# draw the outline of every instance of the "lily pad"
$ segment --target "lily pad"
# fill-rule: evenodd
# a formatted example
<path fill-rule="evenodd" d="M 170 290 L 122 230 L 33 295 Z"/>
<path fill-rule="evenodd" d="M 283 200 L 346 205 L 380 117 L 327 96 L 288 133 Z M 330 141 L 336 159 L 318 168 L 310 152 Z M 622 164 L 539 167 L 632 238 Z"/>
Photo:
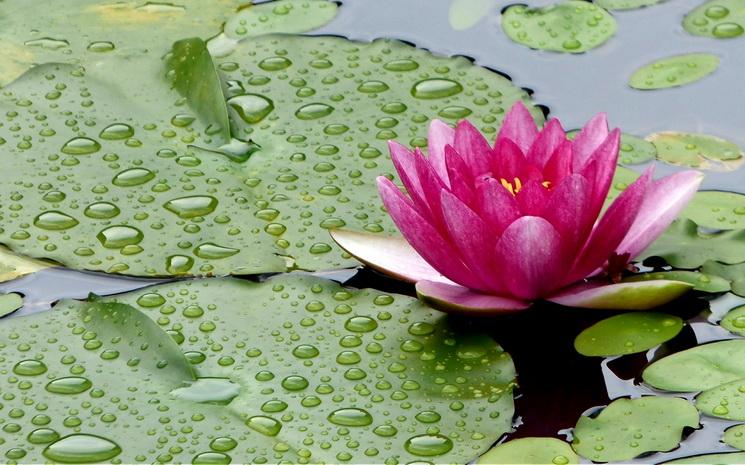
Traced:
<path fill-rule="evenodd" d="M 731 446 L 741 450 L 745 450 L 745 424 L 742 424 L 731 427 L 726 430 L 723 438 L 723 442 Z"/>
<path fill-rule="evenodd" d="M 691 201 L 681 215 L 694 221 L 701 226 L 714 229 L 741 229 L 745 228 L 745 195 L 733 192 L 715 191 L 701 191 L 696 193 Z"/>
<path fill-rule="evenodd" d="M 738 168 L 745 162 L 745 158 L 742 149 L 732 142 L 711 135 L 668 131 L 655 133 L 648 136 L 647 140 L 653 143 L 657 149 L 657 156 L 659 160 L 674 165 L 716 171 L 732 171 Z"/>
<path fill-rule="evenodd" d="M 732 264 L 745 262 L 745 230 L 736 230 L 707 233 L 700 232 L 698 226 L 693 221 L 686 219 L 678 219 L 641 255 L 645 257 L 658 256 L 664 258 L 666 262 L 676 268 L 693 269 L 697 268 L 709 260 L 713 260 L 728 264 Z"/>
<path fill-rule="evenodd" d="M 729 39 L 743 36 L 745 33 L 745 0 L 711 0 L 694 9 L 685 16 L 683 23 L 684 29 L 691 34 L 721 39 Z"/>
<path fill-rule="evenodd" d="M 745 263 L 741 263 L 729 265 L 710 260 L 704 263 L 701 269 L 703 272 L 721 277 L 730 281 L 731 291 L 738 296 L 745 297 Z"/>
<path fill-rule="evenodd" d="M 520 44 L 536 49 L 568 53 L 581 53 L 597 47 L 604 43 L 616 33 L 617 25 L 613 17 L 601 7 L 591 3 L 579 0 L 568 0 L 535 9 L 524 5 L 512 5 L 503 11 L 501 23 L 504 31 L 510 39 Z"/>
<path fill-rule="evenodd" d="M 689 457 L 681 458 L 666 462 L 659 465 L 702 465 L 706 464 L 717 465 L 739 465 L 745 462 L 745 452 L 733 452 L 731 453 L 708 454 Z"/>
<path fill-rule="evenodd" d="M 574 341 L 574 348 L 581 354 L 587 356 L 600 356 L 605 357 L 643 352 L 675 337 L 683 327 L 683 321 L 678 317 L 662 313 L 650 312 L 632 312 L 618 315 L 602 320 L 582 331 Z"/>
<path fill-rule="evenodd" d="M 63 302 L 53 311 L 11 320 L 0 326 L 0 368 L 17 373 L 3 382 L 4 412 L 26 412 L 12 419 L 16 433 L 3 435 L 5 448 L 23 448 L 25 463 L 45 463 L 65 449 L 76 452 L 76 435 L 97 435 L 112 455 L 95 460 L 86 455 L 69 462 L 82 463 L 116 460 L 123 463 L 274 462 L 346 463 L 429 460 L 447 463 L 465 463 L 482 453 L 511 426 L 513 412 L 512 391 L 515 373 L 510 357 L 487 335 L 452 330 L 445 315 L 425 307 L 412 298 L 367 290 L 348 290 L 330 281 L 304 275 L 282 275 L 263 283 L 231 279 L 191 280 L 152 287 L 112 299 L 99 299 L 89 303 Z M 29 433 L 40 428 L 55 433 L 46 444 L 25 440 Z"/>
<path fill-rule="evenodd" d="M 745 336 L 745 304 L 731 309 L 722 319 L 719 324 L 724 328 L 733 333 Z"/>
<path fill-rule="evenodd" d="M 728 280 L 716 275 L 690 271 L 675 270 L 673 271 L 644 273 L 636 274 L 623 279 L 623 282 L 635 282 L 651 280 L 668 280 L 685 282 L 694 285 L 693 289 L 698 291 L 710 293 L 720 293 L 730 291 L 730 284 Z"/>
<path fill-rule="evenodd" d="M 595 0 L 594 3 L 607 10 L 629 10 L 654 5 L 665 0 Z"/>
<path fill-rule="evenodd" d="M 55 265 L 52 263 L 33 259 L 15 254 L 5 247 L 0 245 L 0 282 L 12 280 L 25 275 L 30 274 Z"/>
<path fill-rule="evenodd" d="M 574 438 L 573 447 L 583 457 L 599 462 L 618 461 L 627 461 L 647 452 L 667 451 L 676 447 L 681 441 L 684 428 L 696 428 L 699 424 L 699 416 L 695 407 L 685 399 L 664 397 L 647 396 L 635 399 L 619 399 L 612 402 L 594 418 L 582 415 L 573 431 Z"/>
<path fill-rule="evenodd" d="M 636 70 L 629 79 L 629 87 L 641 90 L 651 90 L 682 86 L 700 80 L 712 73 L 718 68 L 720 60 L 717 55 L 706 53 L 688 53 L 690 54 L 679 55 L 657 60 Z"/>
<path fill-rule="evenodd" d="M 451 0 L 448 17 L 451 27 L 456 31 L 465 30 L 471 28 L 489 14 L 500 3 L 496 0 Z"/>
<path fill-rule="evenodd" d="M 716 387 L 729 382 L 745 378 L 745 340 L 730 340 L 701 345 L 665 357 L 655 362 L 646 368 L 642 375 L 645 382 L 653 387 L 667 391 L 680 392 L 692 392 L 701 391 Z"/>
<path fill-rule="evenodd" d="M 711 388 L 703 392 L 696 397 L 696 406 L 701 412 L 711 416 L 732 420 L 737 420 L 741 421 L 745 420 L 745 379 L 740 379 Z"/>
<path fill-rule="evenodd" d="M 1 318 L 19 309 L 23 304 L 23 300 L 22 296 L 16 293 L 9 293 L 7 294 L 0 294 L 0 318 Z"/>
<path fill-rule="evenodd" d="M 477 460 L 476 464 L 548 464 L 571 465 L 580 463 L 577 455 L 568 443 L 555 438 L 533 437 L 528 437 L 511 440 L 496 446 L 483 455 Z"/>

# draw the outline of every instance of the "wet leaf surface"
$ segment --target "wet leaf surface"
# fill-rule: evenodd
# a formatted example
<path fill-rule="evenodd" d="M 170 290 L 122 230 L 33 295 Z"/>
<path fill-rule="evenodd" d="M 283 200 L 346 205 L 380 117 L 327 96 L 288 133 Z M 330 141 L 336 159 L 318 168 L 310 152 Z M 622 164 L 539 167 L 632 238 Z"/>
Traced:
<path fill-rule="evenodd" d="M 722 327 L 733 333 L 745 336 L 745 306 L 738 306 L 730 310 L 719 323 Z"/>
<path fill-rule="evenodd" d="M 586 356 L 612 356 L 643 352 L 675 337 L 683 327 L 683 321 L 678 317 L 662 313 L 652 312 L 634 312 L 617 315 L 600 321 L 580 333 L 574 341 L 574 346 L 579 353 Z"/>
<path fill-rule="evenodd" d="M 712 293 L 722 293 L 730 290 L 730 285 L 727 280 L 715 274 L 711 274 L 689 271 L 667 271 L 665 272 L 658 272 L 634 274 L 634 275 L 624 278 L 622 282 L 635 282 L 653 280 L 669 280 L 685 282 L 694 285 L 693 289 L 698 291 Z"/>
<path fill-rule="evenodd" d="M 715 71 L 719 66 L 720 60 L 717 55 L 702 53 L 694 53 L 675 56 L 657 60 L 636 70 L 629 78 L 629 86 L 635 89 L 646 90 L 662 89 L 686 85 L 704 78 Z"/>
<path fill-rule="evenodd" d="M 569 465 L 579 463 L 579 458 L 568 443 L 554 438 L 529 437 L 512 440 L 494 447 L 476 461 L 477 464 L 552 464 Z"/>
<path fill-rule="evenodd" d="M 9 293 L 7 294 L 0 294 L 0 318 L 1 318 L 19 309 L 23 304 L 23 300 L 22 296 L 16 293 Z"/>
<path fill-rule="evenodd" d="M 730 283 L 732 292 L 738 296 L 745 297 L 745 263 L 741 263 L 730 265 L 710 260 L 703 264 L 702 269 L 703 272 L 718 276 L 728 280 Z"/>
<path fill-rule="evenodd" d="M 608 10 L 627 10 L 650 6 L 659 3 L 665 0 L 595 0 L 594 4 L 595 3 L 604 8 Z"/>
<path fill-rule="evenodd" d="M 693 198 L 681 215 L 692 220 L 701 226 L 716 229 L 740 229 L 745 228 L 745 195 L 733 192 L 715 191 L 700 191 L 695 194 Z"/>
<path fill-rule="evenodd" d="M 737 420 L 741 421 L 745 420 L 745 400 L 743 396 L 745 392 L 745 379 L 740 379 L 717 386 L 704 391 L 696 397 L 696 407 L 703 413 L 712 416 L 732 420 Z"/>
<path fill-rule="evenodd" d="M 675 267 L 694 270 L 709 260 L 713 260 L 728 264 L 733 264 L 745 262 L 745 230 L 735 230 L 710 233 L 700 232 L 698 226 L 693 221 L 686 219 L 679 219 L 674 222 L 651 246 L 642 253 L 642 257 L 660 256 L 669 264 Z"/>
<path fill-rule="evenodd" d="M 732 427 L 731 427 L 726 430 L 723 438 L 723 442 L 731 446 L 741 450 L 745 450 L 745 425 L 737 425 Z"/>
<path fill-rule="evenodd" d="M 646 139 L 655 145 L 658 159 L 672 165 L 689 167 L 706 170 L 719 171 L 732 171 L 740 167 L 745 161 L 742 149 L 732 142 L 713 136 L 702 134 L 675 132 L 661 132 L 649 135 Z"/>
<path fill-rule="evenodd" d="M 728 39 L 740 37 L 745 33 L 745 1 L 741 0 L 711 0 L 699 6 L 687 14 L 684 19 L 683 24 L 684 29 L 691 34 L 721 39 Z"/>

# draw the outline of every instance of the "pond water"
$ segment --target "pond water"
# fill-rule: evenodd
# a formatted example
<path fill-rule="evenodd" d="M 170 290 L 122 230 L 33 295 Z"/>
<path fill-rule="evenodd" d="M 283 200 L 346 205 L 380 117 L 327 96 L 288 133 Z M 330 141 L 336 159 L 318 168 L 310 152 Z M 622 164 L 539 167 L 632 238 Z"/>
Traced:
<path fill-rule="evenodd" d="M 515 85 L 530 90 L 533 102 L 543 107 L 547 115 L 560 118 L 567 129 L 579 127 L 597 111 L 607 111 L 612 126 L 622 127 L 624 132 L 642 137 L 658 131 L 681 131 L 714 135 L 745 147 L 745 94 L 742 83 L 745 66 L 744 39 L 719 40 L 689 35 L 681 25 L 682 16 L 702 3 L 698 0 L 674 0 L 639 9 L 611 12 L 618 23 L 617 33 L 605 45 L 578 55 L 531 50 L 510 40 L 501 30 L 499 9 L 507 5 L 496 2 L 485 17 L 466 30 L 454 30 L 448 21 L 451 0 L 343 0 L 335 19 L 308 34 L 338 36 L 363 41 L 384 38 L 400 39 L 438 55 L 464 55 L 478 64 L 509 76 Z M 454 318 L 461 325 L 485 328 L 514 359 L 518 377 L 515 405 L 514 431 L 499 441 L 532 436 L 556 437 L 572 442 L 572 429 L 581 415 L 594 412 L 614 399 L 646 395 L 673 396 L 641 383 L 641 371 L 651 362 L 665 355 L 709 342 L 738 337 L 716 324 L 729 310 L 745 303 L 744 299 L 730 293 L 707 300 L 700 294 L 677 300 L 663 311 L 686 318 L 689 324 L 673 339 L 645 353 L 609 358 L 583 357 L 572 346 L 577 333 L 610 314 L 561 309 L 557 305 L 543 304 L 516 316 L 468 321 Z M 169 281 L 70 270 L 55 267 L 0 284 L 0 292 L 18 292 L 24 295 L 24 306 L 7 319 L 43 312 L 62 299 L 85 299 L 91 294 L 109 296 Z M 714 53 L 722 63 L 713 75 L 684 86 L 653 91 L 636 91 L 625 84 L 628 76 L 638 68 L 662 57 L 695 52 Z M 738 450 L 721 442 L 724 430 L 739 423 L 701 415 L 701 429 L 684 431 L 687 437 L 671 452 L 647 454 L 627 463 L 660 463 L 680 457 Z M 371 287 L 383 291 L 415 296 L 414 288 L 364 269 L 342 269 L 311 273 L 359 289 Z M 702 189 L 745 193 L 742 170 L 707 172 Z M 680 168 L 658 163 L 658 175 L 674 172 Z M 269 273 L 248 278 L 255 281 L 265 279 Z M 548 5 L 552 2 L 542 0 L 530 6 Z M 635 165 L 632 169 L 641 170 L 647 165 Z"/>

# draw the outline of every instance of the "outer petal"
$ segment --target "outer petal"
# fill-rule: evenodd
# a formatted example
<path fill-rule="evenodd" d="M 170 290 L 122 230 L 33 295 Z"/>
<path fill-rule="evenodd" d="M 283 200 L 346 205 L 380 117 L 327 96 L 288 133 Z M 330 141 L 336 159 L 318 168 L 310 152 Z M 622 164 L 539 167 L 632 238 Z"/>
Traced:
<path fill-rule="evenodd" d="M 695 171 L 685 171 L 668 176 L 654 182 L 644 200 L 637 218 L 618 248 L 621 253 L 628 252 L 633 259 L 651 244 L 669 225 L 686 205 L 695 193 L 703 179 L 704 175 Z"/>
<path fill-rule="evenodd" d="M 501 139 L 508 139 L 515 143 L 524 153 L 528 152 L 538 133 L 538 129 L 532 116 L 523 102 L 519 101 L 512 106 L 507 114 L 500 129 L 497 139 L 497 146 Z"/>
<path fill-rule="evenodd" d="M 534 165 L 543 168 L 551 157 L 553 153 L 563 142 L 567 140 L 565 132 L 558 119 L 555 118 L 548 121 L 531 146 L 526 155 L 527 160 Z"/>
<path fill-rule="evenodd" d="M 438 272 L 421 257 L 404 238 L 387 236 L 377 234 L 338 229 L 330 231 L 331 236 L 338 245 L 361 262 L 387 275 L 409 282 L 424 280 L 453 283 Z"/>
<path fill-rule="evenodd" d="M 587 165 L 591 156 L 595 151 L 606 139 L 609 134 L 607 118 L 606 113 L 599 113 L 587 122 L 580 132 L 573 141 L 573 162 L 574 172 Z"/>
<path fill-rule="evenodd" d="M 445 149 L 446 168 L 451 182 L 450 187 L 451 192 L 465 203 L 470 205 L 473 201 L 474 193 L 473 189 L 474 185 L 474 180 L 471 174 L 470 169 L 461 156 L 456 152 L 454 148 L 448 145 Z"/>
<path fill-rule="evenodd" d="M 494 237 L 498 237 L 514 221 L 521 216 L 519 207 L 514 196 L 507 191 L 496 179 L 490 178 L 485 180 L 477 186 L 476 191 L 475 207 L 482 219 L 487 222 L 491 229 Z"/>
<path fill-rule="evenodd" d="M 403 193 L 388 179 L 382 176 L 377 179 L 379 191 L 384 204 L 391 217 L 405 238 L 420 255 L 435 269 L 453 281 L 474 289 L 485 289 L 486 287 L 470 272 L 453 251 L 453 246 L 421 215 L 417 211 Z"/>
<path fill-rule="evenodd" d="M 549 221 L 571 246 L 573 250 L 579 249 L 585 242 L 596 219 L 586 207 L 586 203 L 589 196 L 589 183 L 582 175 L 574 174 L 566 178 L 553 188 L 550 197 L 544 205 L 540 215 Z"/>
<path fill-rule="evenodd" d="M 444 149 L 446 145 L 452 145 L 454 142 L 455 130 L 442 121 L 436 119 L 431 121 L 428 133 L 428 158 L 433 168 L 446 186 L 450 185 L 445 162 L 445 154 Z"/>
<path fill-rule="evenodd" d="M 499 271 L 510 295 L 526 300 L 534 300 L 560 285 L 559 278 L 565 270 L 567 255 L 567 247 L 564 240 L 552 225 L 544 218 L 532 216 L 523 216 L 512 223 L 503 233 L 496 245 L 496 262 L 500 268 Z"/>
<path fill-rule="evenodd" d="M 597 216 L 601 210 L 610 189 L 617 164 L 620 142 L 620 131 L 616 128 L 596 150 L 592 155 L 590 162 L 580 172 L 591 182 L 592 188 L 592 196 L 588 204 L 588 208 Z"/>
<path fill-rule="evenodd" d="M 464 314 L 471 316 L 478 315 L 490 315 L 504 313 L 512 313 L 528 308 L 531 303 L 508 297 L 478 293 L 461 286 L 424 280 L 417 282 L 416 287 L 418 297 L 427 304 L 436 309 L 446 312 Z"/>
<path fill-rule="evenodd" d="M 476 127 L 466 120 L 461 120 L 458 124 L 455 130 L 454 147 L 471 169 L 473 177 L 490 172 L 490 167 L 489 162 L 492 156 L 492 148 Z"/>
<path fill-rule="evenodd" d="M 568 288 L 545 299 L 565 306 L 614 310 L 646 310 L 654 308 L 669 302 L 681 296 L 693 288 L 692 284 L 679 281 L 661 280 L 650 280 L 641 282 L 610 284 L 582 283 Z"/>

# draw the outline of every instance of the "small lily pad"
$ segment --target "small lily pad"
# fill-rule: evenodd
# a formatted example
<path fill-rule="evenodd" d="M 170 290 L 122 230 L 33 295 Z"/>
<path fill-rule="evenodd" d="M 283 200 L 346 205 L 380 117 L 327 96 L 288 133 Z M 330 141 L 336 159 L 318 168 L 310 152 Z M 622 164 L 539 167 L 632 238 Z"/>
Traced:
<path fill-rule="evenodd" d="M 665 462 L 659 465 L 703 465 L 707 464 L 716 465 L 742 465 L 745 461 L 745 452 L 734 452 L 730 453 L 708 454 L 676 459 L 671 461 Z"/>
<path fill-rule="evenodd" d="M 596 0 L 593 2 L 607 10 L 629 10 L 654 5 L 665 0 Z"/>
<path fill-rule="evenodd" d="M 648 136 L 647 140 L 653 143 L 657 149 L 657 159 L 673 165 L 715 171 L 731 171 L 737 169 L 745 162 L 745 158 L 742 149 L 734 143 L 717 137 L 704 134 L 689 133 L 668 131 L 655 133 Z"/>
<path fill-rule="evenodd" d="M 704 263 L 701 269 L 702 272 L 721 277 L 730 281 L 731 291 L 738 296 L 745 297 L 745 263 L 732 264 L 730 265 L 711 260 Z"/>
<path fill-rule="evenodd" d="M 301 2 L 294 0 L 277 0 L 252 5 L 242 8 L 228 19 L 224 27 L 224 32 L 229 38 L 240 39 L 278 32 L 287 33 L 300 33 L 309 31 L 320 27 L 332 20 L 337 13 L 338 5 L 335 1 L 321 0 L 305 0 Z"/>
<path fill-rule="evenodd" d="M 684 29 L 691 34 L 721 39 L 729 39 L 743 36 L 745 33 L 745 0 L 711 0 L 694 9 L 685 16 L 683 23 Z"/>
<path fill-rule="evenodd" d="M 745 378 L 745 340 L 730 340 L 701 345 L 665 357 L 655 362 L 646 368 L 642 375 L 645 382 L 653 387 L 663 390 L 677 392 L 693 392 L 706 390 L 736 380 Z"/>
<path fill-rule="evenodd" d="M 717 55 L 705 53 L 691 53 L 689 54 L 679 55 L 657 60 L 636 70 L 629 79 L 629 87 L 641 90 L 651 90 L 682 86 L 699 80 L 714 72 L 719 66 L 720 60 Z"/>
<path fill-rule="evenodd" d="M 745 195 L 735 192 L 713 191 L 699 191 L 694 196 L 681 215 L 694 221 L 701 226 L 714 229 L 740 229 L 745 228 Z"/>
<path fill-rule="evenodd" d="M 745 450 L 745 424 L 742 424 L 731 427 L 726 430 L 723 438 L 723 442 L 731 446 L 741 450 Z"/>
<path fill-rule="evenodd" d="M 569 444 L 556 438 L 532 437 L 514 439 L 498 445 L 491 449 L 477 460 L 476 464 L 482 465 L 493 464 L 540 464 L 571 465 L 579 463 L 579 458 Z"/>
<path fill-rule="evenodd" d="M 728 264 L 733 264 L 745 262 L 745 230 L 722 231 L 709 234 L 700 232 L 695 222 L 687 219 L 678 219 L 647 249 L 643 252 L 642 257 L 660 256 L 669 264 L 676 268 L 693 269 L 697 268 L 709 260 L 713 260 Z"/>
<path fill-rule="evenodd" d="M 720 322 L 720 326 L 733 333 L 745 336 L 745 304 L 731 309 L 723 318 Z"/>
<path fill-rule="evenodd" d="M 578 353 L 587 356 L 600 356 L 605 357 L 643 352 L 675 337 L 683 327 L 683 321 L 678 317 L 662 313 L 648 312 L 632 312 L 618 315 L 602 320 L 582 331 L 575 339 L 574 346 Z"/>
<path fill-rule="evenodd" d="M 693 271 L 675 270 L 673 271 L 644 273 L 636 274 L 623 279 L 623 282 L 635 282 L 651 280 L 669 280 L 685 282 L 694 285 L 693 289 L 698 291 L 710 293 L 720 293 L 730 291 L 730 284 L 728 280 L 718 276 Z"/>
<path fill-rule="evenodd" d="M 732 420 L 745 421 L 745 379 L 740 379 L 717 386 L 704 391 L 695 398 L 696 406 L 701 412 L 711 416 Z"/>
<path fill-rule="evenodd" d="M 23 304 L 23 300 L 22 296 L 16 293 L 9 293 L 7 294 L 0 294 L 0 318 L 1 318 L 19 309 Z"/>
<path fill-rule="evenodd" d="M 614 35 L 617 27 L 615 19 L 601 7 L 581 0 L 568 0 L 538 8 L 533 8 L 523 5 L 511 5 L 503 12 L 501 23 L 504 31 L 510 39 L 520 44 L 536 49 L 568 53 L 581 53 L 597 47 L 604 43 Z"/>
<path fill-rule="evenodd" d="M 680 443 L 683 431 L 685 427 L 696 428 L 699 424 L 699 416 L 695 407 L 685 399 L 664 397 L 647 396 L 635 399 L 619 399 L 612 402 L 594 418 L 582 416 L 573 430 L 574 438 L 573 447 L 580 455 L 591 460 L 600 462 L 617 461 L 627 461 L 647 452 L 669 451 Z"/>
<path fill-rule="evenodd" d="M 452 0 L 449 11 L 448 19 L 452 28 L 457 31 L 469 29 L 489 14 L 490 11 L 496 7 L 498 0 Z"/>

